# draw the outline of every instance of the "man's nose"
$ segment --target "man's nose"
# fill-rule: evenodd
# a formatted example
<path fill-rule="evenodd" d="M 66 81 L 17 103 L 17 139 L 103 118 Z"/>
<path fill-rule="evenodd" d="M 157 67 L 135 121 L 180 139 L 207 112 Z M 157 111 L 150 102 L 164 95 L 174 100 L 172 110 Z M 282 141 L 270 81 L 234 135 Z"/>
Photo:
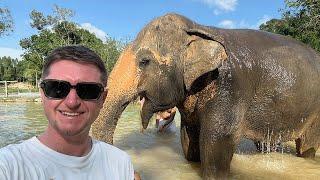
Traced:
<path fill-rule="evenodd" d="M 64 99 L 66 105 L 71 109 L 74 109 L 79 107 L 81 103 L 81 99 L 80 98 L 77 94 L 76 90 L 75 89 L 71 89 L 69 93 L 65 99 L 65 101 Z"/>

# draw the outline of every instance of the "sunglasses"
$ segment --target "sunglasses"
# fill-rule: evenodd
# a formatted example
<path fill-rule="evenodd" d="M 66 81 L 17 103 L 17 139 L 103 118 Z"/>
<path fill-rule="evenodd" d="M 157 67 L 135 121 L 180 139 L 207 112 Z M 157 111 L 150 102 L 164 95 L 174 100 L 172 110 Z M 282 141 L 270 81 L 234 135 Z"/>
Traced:
<path fill-rule="evenodd" d="M 69 83 L 69 82 L 61 80 L 49 79 L 45 79 L 40 83 L 40 87 L 43 89 L 45 96 L 51 99 L 63 99 L 68 96 L 69 93 L 71 89 L 75 89 L 77 93 L 78 96 L 83 100 L 95 100 L 99 99 L 104 89 L 103 85 L 99 83 L 89 82 L 84 82 L 78 83 L 74 86 Z"/>

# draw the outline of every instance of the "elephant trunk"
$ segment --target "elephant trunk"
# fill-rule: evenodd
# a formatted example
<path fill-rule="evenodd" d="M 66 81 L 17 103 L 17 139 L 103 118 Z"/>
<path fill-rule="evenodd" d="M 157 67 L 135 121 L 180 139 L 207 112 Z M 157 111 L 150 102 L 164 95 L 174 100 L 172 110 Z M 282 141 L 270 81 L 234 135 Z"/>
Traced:
<path fill-rule="evenodd" d="M 112 144 L 113 144 L 113 135 L 119 118 L 121 114 L 128 104 L 136 98 L 137 94 L 138 74 L 133 54 L 131 53 L 130 49 L 126 49 L 120 57 L 117 62 L 108 79 L 108 94 L 105 101 L 102 109 L 98 117 L 95 121 L 92 126 L 92 136 L 96 139 Z"/>
<path fill-rule="evenodd" d="M 146 129 L 149 123 L 150 119 L 153 115 L 153 107 L 151 101 L 147 100 L 146 99 L 143 105 L 142 109 L 140 113 L 143 128 Z"/>
<path fill-rule="evenodd" d="M 108 96 L 101 111 L 98 117 L 93 124 L 91 130 L 93 138 L 97 139 L 98 140 L 106 142 L 110 144 L 113 144 L 113 138 L 114 132 L 116 128 L 118 120 L 119 119 L 122 112 L 126 107 L 128 103 L 119 103 L 123 101 L 118 100 L 108 99 Z"/>

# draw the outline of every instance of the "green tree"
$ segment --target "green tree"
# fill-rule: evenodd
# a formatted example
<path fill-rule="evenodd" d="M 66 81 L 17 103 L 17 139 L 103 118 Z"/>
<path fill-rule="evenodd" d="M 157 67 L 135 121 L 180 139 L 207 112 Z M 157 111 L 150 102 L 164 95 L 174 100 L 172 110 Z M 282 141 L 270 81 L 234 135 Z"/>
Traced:
<path fill-rule="evenodd" d="M 17 64 L 18 60 L 13 58 L 4 56 L 0 58 L 0 80 L 15 80 L 16 78 L 16 72 Z"/>
<path fill-rule="evenodd" d="M 0 36 L 7 35 L 11 32 L 12 32 L 14 27 L 13 18 L 12 18 L 10 10 L 6 8 L 2 7 L 0 7 Z"/>
<path fill-rule="evenodd" d="M 69 9 L 60 7 L 56 5 L 54 5 L 53 11 L 53 15 L 48 15 L 46 16 L 42 13 L 38 11 L 34 10 L 30 13 L 31 22 L 30 24 L 32 28 L 36 28 L 37 30 L 41 30 L 49 26 L 53 26 L 59 24 L 59 22 L 66 21 L 67 21 L 74 16 L 75 12 Z"/>
<path fill-rule="evenodd" d="M 310 45 L 310 46 L 319 51 L 320 51 L 320 0 L 285 0 L 286 6 L 284 10 L 282 10 L 282 19 L 273 19 L 264 24 L 260 25 L 260 29 L 263 30 L 288 36 L 290 36 L 303 42 Z"/>
<path fill-rule="evenodd" d="M 73 11 L 55 6 L 53 15 L 44 16 L 43 13 L 33 10 L 30 15 L 31 21 L 31 27 L 38 29 L 38 34 L 33 35 L 20 41 L 20 46 L 26 51 L 23 55 L 23 61 L 25 62 L 19 64 L 25 68 L 23 75 L 24 78 L 30 81 L 35 81 L 35 73 L 40 77 L 44 60 L 52 50 L 60 46 L 67 45 L 80 44 L 88 47 L 92 49 L 102 57 L 109 71 L 111 70 L 121 51 L 124 44 L 111 38 L 109 38 L 104 42 L 88 31 L 82 28 L 74 22 L 68 20 L 73 16 L 74 12 Z"/>
<path fill-rule="evenodd" d="M 17 61 L 16 72 L 16 79 L 14 79 L 20 82 L 23 82 L 27 80 L 25 73 L 25 72 L 27 69 L 27 64 L 26 62 L 28 61 L 23 60 Z"/>
<path fill-rule="evenodd" d="M 120 41 L 118 41 L 110 37 L 108 37 L 104 43 L 103 46 L 98 53 L 100 54 L 105 63 L 106 68 L 108 72 L 111 72 L 116 62 L 124 48 L 127 43 Z"/>

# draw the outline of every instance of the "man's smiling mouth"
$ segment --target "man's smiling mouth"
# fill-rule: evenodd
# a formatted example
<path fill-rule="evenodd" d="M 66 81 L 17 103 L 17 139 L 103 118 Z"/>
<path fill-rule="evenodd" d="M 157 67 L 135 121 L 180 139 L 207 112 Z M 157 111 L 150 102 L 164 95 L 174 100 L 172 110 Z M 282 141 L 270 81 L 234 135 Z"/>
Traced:
<path fill-rule="evenodd" d="M 72 112 L 62 111 L 58 111 L 63 115 L 69 117 L 75 117 L 80 115 L 84 113 L 82 112 Z"/>

